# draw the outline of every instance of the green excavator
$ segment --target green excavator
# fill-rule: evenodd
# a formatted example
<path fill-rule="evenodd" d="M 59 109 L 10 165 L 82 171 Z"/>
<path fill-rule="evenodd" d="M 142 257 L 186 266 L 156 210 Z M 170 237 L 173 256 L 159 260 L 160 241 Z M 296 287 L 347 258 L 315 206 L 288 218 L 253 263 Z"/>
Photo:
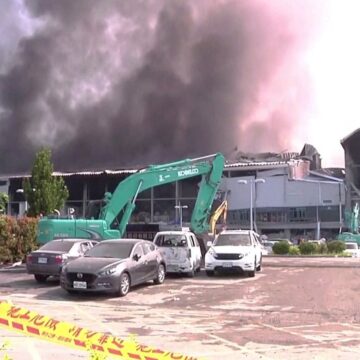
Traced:
<path fill-rule="evenodd" d="M 338 235 L 337 239 L 340 240 L 347 242 L 356 242 L 359 246 L 360 244 L 359 222 L 359 205 L 360 204 L 356 203 L 353 209 L 352 213 L 346 213 L 345 216 L 345 220 L 347 227 L 350 231 L 346 232 L 343 232 Z"/>
<path fill-rule="evenodd" d="M 219 153 L 194 159 L 188 159 L 161 165 L 151 165 L 131 175 L 119 183 L 114 192 L 105 194 L 104 204 L 100 211 L 98 219 L 78 219 L 45 217 L 39 220 L 37 239 L 40 245 L 56 238 L 89 238 L 97 240 L 119 238 L 123 238 L 128 223 L 135 208 L 135 203 L 139 193 L 150 188 L 202 175 L 196 202 L 192 214 L 190 227 L 193 232 L 197 234 L 207 233 L 209 229 L 209 220 L 212 205 L 221 180 L 225 161 L 222 154 Z M 118 226 L 114 225 L 118 220 Z"/>

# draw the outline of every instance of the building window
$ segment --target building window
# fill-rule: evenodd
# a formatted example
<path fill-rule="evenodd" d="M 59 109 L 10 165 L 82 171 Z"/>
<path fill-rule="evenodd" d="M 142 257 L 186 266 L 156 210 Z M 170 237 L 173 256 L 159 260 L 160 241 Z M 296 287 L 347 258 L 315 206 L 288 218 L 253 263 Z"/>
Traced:
<path fill-rule="evenodd" d="M 301 222 L 306 221 L 306 209 L 302 207 L 300 209 L 300 207 L 298 208 L 290 208 L 289 211 L 289 216 L 290 222 Z"/>

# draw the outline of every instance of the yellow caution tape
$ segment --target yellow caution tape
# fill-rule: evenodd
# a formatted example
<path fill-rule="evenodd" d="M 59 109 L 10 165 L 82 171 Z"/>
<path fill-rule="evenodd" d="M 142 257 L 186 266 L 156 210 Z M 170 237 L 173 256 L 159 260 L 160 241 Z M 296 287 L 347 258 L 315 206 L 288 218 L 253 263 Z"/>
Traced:
<path fill-rule="evenodd" d="M 85 350 L 89 348 L 103 353 L 107 355 L 127 360 L 199 360 L 198 358 L 161 350 L 143 345 L 139 344 L 133 340 L 126 340 L 119 338 L 107 333 L 96 332 L 65 322 L 60 321 L 50 317 L 16 306 L 5 301 L 0 301 L 0 326 L 25 334 L 74 348 Z"/>

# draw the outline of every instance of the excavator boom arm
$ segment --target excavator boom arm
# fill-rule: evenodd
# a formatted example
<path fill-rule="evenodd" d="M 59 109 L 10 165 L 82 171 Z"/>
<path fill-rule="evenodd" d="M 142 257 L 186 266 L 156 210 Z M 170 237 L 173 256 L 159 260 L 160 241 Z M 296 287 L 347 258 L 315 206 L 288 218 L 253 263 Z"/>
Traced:
<path fill-rule="evenodd" d="M 167 164 L 150 166 L 128 177 L 119 184 L 112 195 L 108 203 L 101 211 L 101 218 L 106 221 L 109 227 L 120 213 L 123 212 L 119 226 L 120 236 L 124 236 L 125 230 L 135 206 L 137 194 L 150 188 L 201 175 L 203 176 L 191 220 L 191 227 L 194 232 L 204 232 L 208 230 L 208 220 L 212 204 L 219 185 L 221 180 L 224 164 L 224 158 L 222 154 L 218 153 L 213 155 L 195 159 L 188 159 Z"/>

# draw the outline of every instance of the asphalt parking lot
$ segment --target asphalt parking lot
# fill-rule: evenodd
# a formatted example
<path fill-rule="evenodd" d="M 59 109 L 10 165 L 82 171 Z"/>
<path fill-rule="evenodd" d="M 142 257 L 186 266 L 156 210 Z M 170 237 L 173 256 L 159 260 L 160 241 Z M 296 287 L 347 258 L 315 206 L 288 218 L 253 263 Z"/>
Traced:
<path fill-rule="evenodd" d="M 69 295 L 60 288 L 55 281 L 40 286 L 21 267 L 0 270 L 0 298 L 10 300 L 15 304 L 95 331 L 108 332 L 125 339 L 132 333 L 139 343 L 207 359 L 357 359 L 360 355 L 360 260 L 335 258 L 315 259 L 299 259 L 265 258 L 262 271 L 253 278 L 235 275 L 225 275 L 209 278 L 202 272 L 193 279 L 170 275 L 162 286 L 145 285 L 136 287 L 124 299 L 102 295 Z M 9 355 L 14 359 L 89 359 L 86 353 L 25 336 L 0 328 L 0 339 L 10 341 Z"/>

